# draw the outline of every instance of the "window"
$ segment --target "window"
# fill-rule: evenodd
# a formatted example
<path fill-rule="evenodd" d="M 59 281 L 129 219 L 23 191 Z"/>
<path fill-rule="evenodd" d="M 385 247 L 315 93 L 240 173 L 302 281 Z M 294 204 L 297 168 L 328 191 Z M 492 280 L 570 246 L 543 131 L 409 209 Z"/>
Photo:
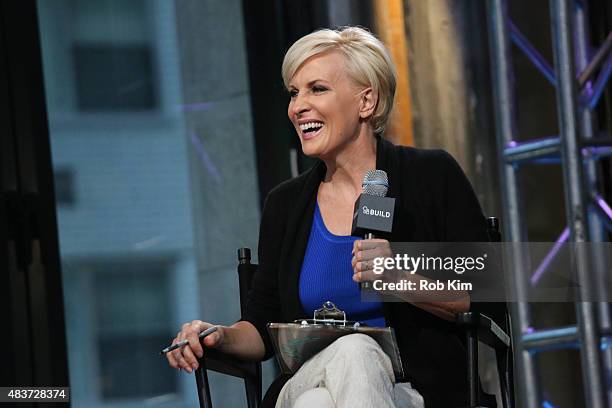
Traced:
<path fill-rule="evenodd" d="M 176 393 L 177 389 L 177 373 L 168 369 L 166 360 L 156 355 L 175 333 L 172 327 L 170 285 L 169 272 L 173 270 L 172 262 L 157 259 L 153 261 L 131 259 L 124 261 L 119 260 L 95 264 L 92 268 L 94 272 L 93 287 L 95 326 L 98 332 L 97 339 L 97 356 L 100 373 L 101 396 L 103 400 L 150 397 L 162 394 Z M 144 377 L 141 373 L 156 373 Z"/>
<path fill-rule="evenodd" d="M 158 106 L 154 88 L 154 73 L 150 48 L 145 45 L 122 45 L 118 44 L 96 45 L 85 45 L 81 44 L 74 46 L 73 55 L 77 100 L 77 108 L 82 111 L 128 111 L 151 110 Z"/>
<path fill-rule="evenodd" d="M 75 205 L 74 180 L 74 173 L 72 169 L 64 167 L 55 168 L 54 175 L 55 190 L 56 200 L 58 205 Z"/>

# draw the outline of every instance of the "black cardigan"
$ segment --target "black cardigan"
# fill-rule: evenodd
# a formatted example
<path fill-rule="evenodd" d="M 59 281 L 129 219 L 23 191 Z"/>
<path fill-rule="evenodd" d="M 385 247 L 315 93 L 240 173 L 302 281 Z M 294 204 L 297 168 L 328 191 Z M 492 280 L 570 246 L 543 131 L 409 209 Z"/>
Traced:
<path fill-rule="evenodd" d="M 389 183 L 388 196 L 396 198 L 396 208 L 390 241 L 401 242 L 488 242 L 485 220 L 471 185 L 455 160 L 443 150 L 425 150 L 394 145 L 379 137 L 377 141 L 376 167 L 387 172 Z M 247 311 L 242 319 L 251 322 L 259 332 L 265 344 L 265 359 L 270 358 L 274 352 L 266 327 L 267 322 L 287 322 L 313 316 L 302 309 L 298 293 L 299 276 L 312 222 L 318 186 L 325 176 L 326 166 L 319 160 L 312 168 L 296 178 L 284 182 L 272 190 L 266 198 L 261 221 L 259 240 L 259 265 L 248 300 Z M 467 405 L 467 370 L 463 340 L 454 324 L 439 318 L 408 303 L 390 302 L 382 304 L 387 324 L 394 327 L 407 379 L 424 396 L 427 407 L 447 407 Z M 472 310 L 487 307 L 483 304 L 472 304 Z"/>

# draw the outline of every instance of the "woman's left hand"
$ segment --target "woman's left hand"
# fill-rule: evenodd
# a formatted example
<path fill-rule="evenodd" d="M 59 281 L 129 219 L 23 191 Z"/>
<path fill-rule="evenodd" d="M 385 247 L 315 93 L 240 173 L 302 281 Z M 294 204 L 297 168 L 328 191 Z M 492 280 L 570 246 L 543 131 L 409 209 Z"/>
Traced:
<path fill-rule="evenodd" d="M 352 265 L 354 273 L 353 276 L 353 281 L 358 282 L 373 281 L 377 279 L 381 279 L 382 275 L 380 274 L 375 274 L 373 270 L 375 258 L 381 258 L 394 257 L 390 247 L 389 241 L 382 239 L 369 239 L 367 240 L 358 240 L 354 242 L 353 250 Z"/>

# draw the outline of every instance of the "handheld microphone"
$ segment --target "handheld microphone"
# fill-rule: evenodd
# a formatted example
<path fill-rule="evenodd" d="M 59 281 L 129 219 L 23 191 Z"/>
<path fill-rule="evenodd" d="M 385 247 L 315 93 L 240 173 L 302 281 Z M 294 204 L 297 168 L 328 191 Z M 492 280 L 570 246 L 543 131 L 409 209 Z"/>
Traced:
<path fill-rule="evenodd" d="M 390 197 L 386 197 L 388 190 L 388 178 L 386 172 L 382 170 L 369 170 L 364 177 L 362 185 L 363 192 L 355 202 L 352 229 L 352 235 L 357 235 L 362 236 L 366 239 L 373 239 L 376 233 L 390 233 L 392 230 L 395 202 L 395 198 Z M 370 282 L 361 282 L 361 289 L 365 289 L 370 288 Z"/>

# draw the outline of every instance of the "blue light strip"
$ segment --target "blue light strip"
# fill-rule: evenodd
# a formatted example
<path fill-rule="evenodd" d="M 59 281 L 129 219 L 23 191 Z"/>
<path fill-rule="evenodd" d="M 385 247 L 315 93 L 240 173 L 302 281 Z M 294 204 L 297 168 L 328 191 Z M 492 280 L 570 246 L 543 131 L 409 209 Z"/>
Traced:
<path fill-rule="evenodd" d="M 612 52 L 610 54 L 605 62 L 597 79 L 593 86 L 593 90 L 590 98 L 588 101 L 588 107 L 590 110 L 594 110 L 598 103 L 605 89 L 607 83 L 612 73 Z"/>
<path fill-rule="evenodd" d="M 534 65 L 555 88 L 557 84 L 553 69 L 549 62 L 548 62 L 520 31 L 509 18 L 508 23 L 510 38 L 515 45 L 529 58 Z"/>

